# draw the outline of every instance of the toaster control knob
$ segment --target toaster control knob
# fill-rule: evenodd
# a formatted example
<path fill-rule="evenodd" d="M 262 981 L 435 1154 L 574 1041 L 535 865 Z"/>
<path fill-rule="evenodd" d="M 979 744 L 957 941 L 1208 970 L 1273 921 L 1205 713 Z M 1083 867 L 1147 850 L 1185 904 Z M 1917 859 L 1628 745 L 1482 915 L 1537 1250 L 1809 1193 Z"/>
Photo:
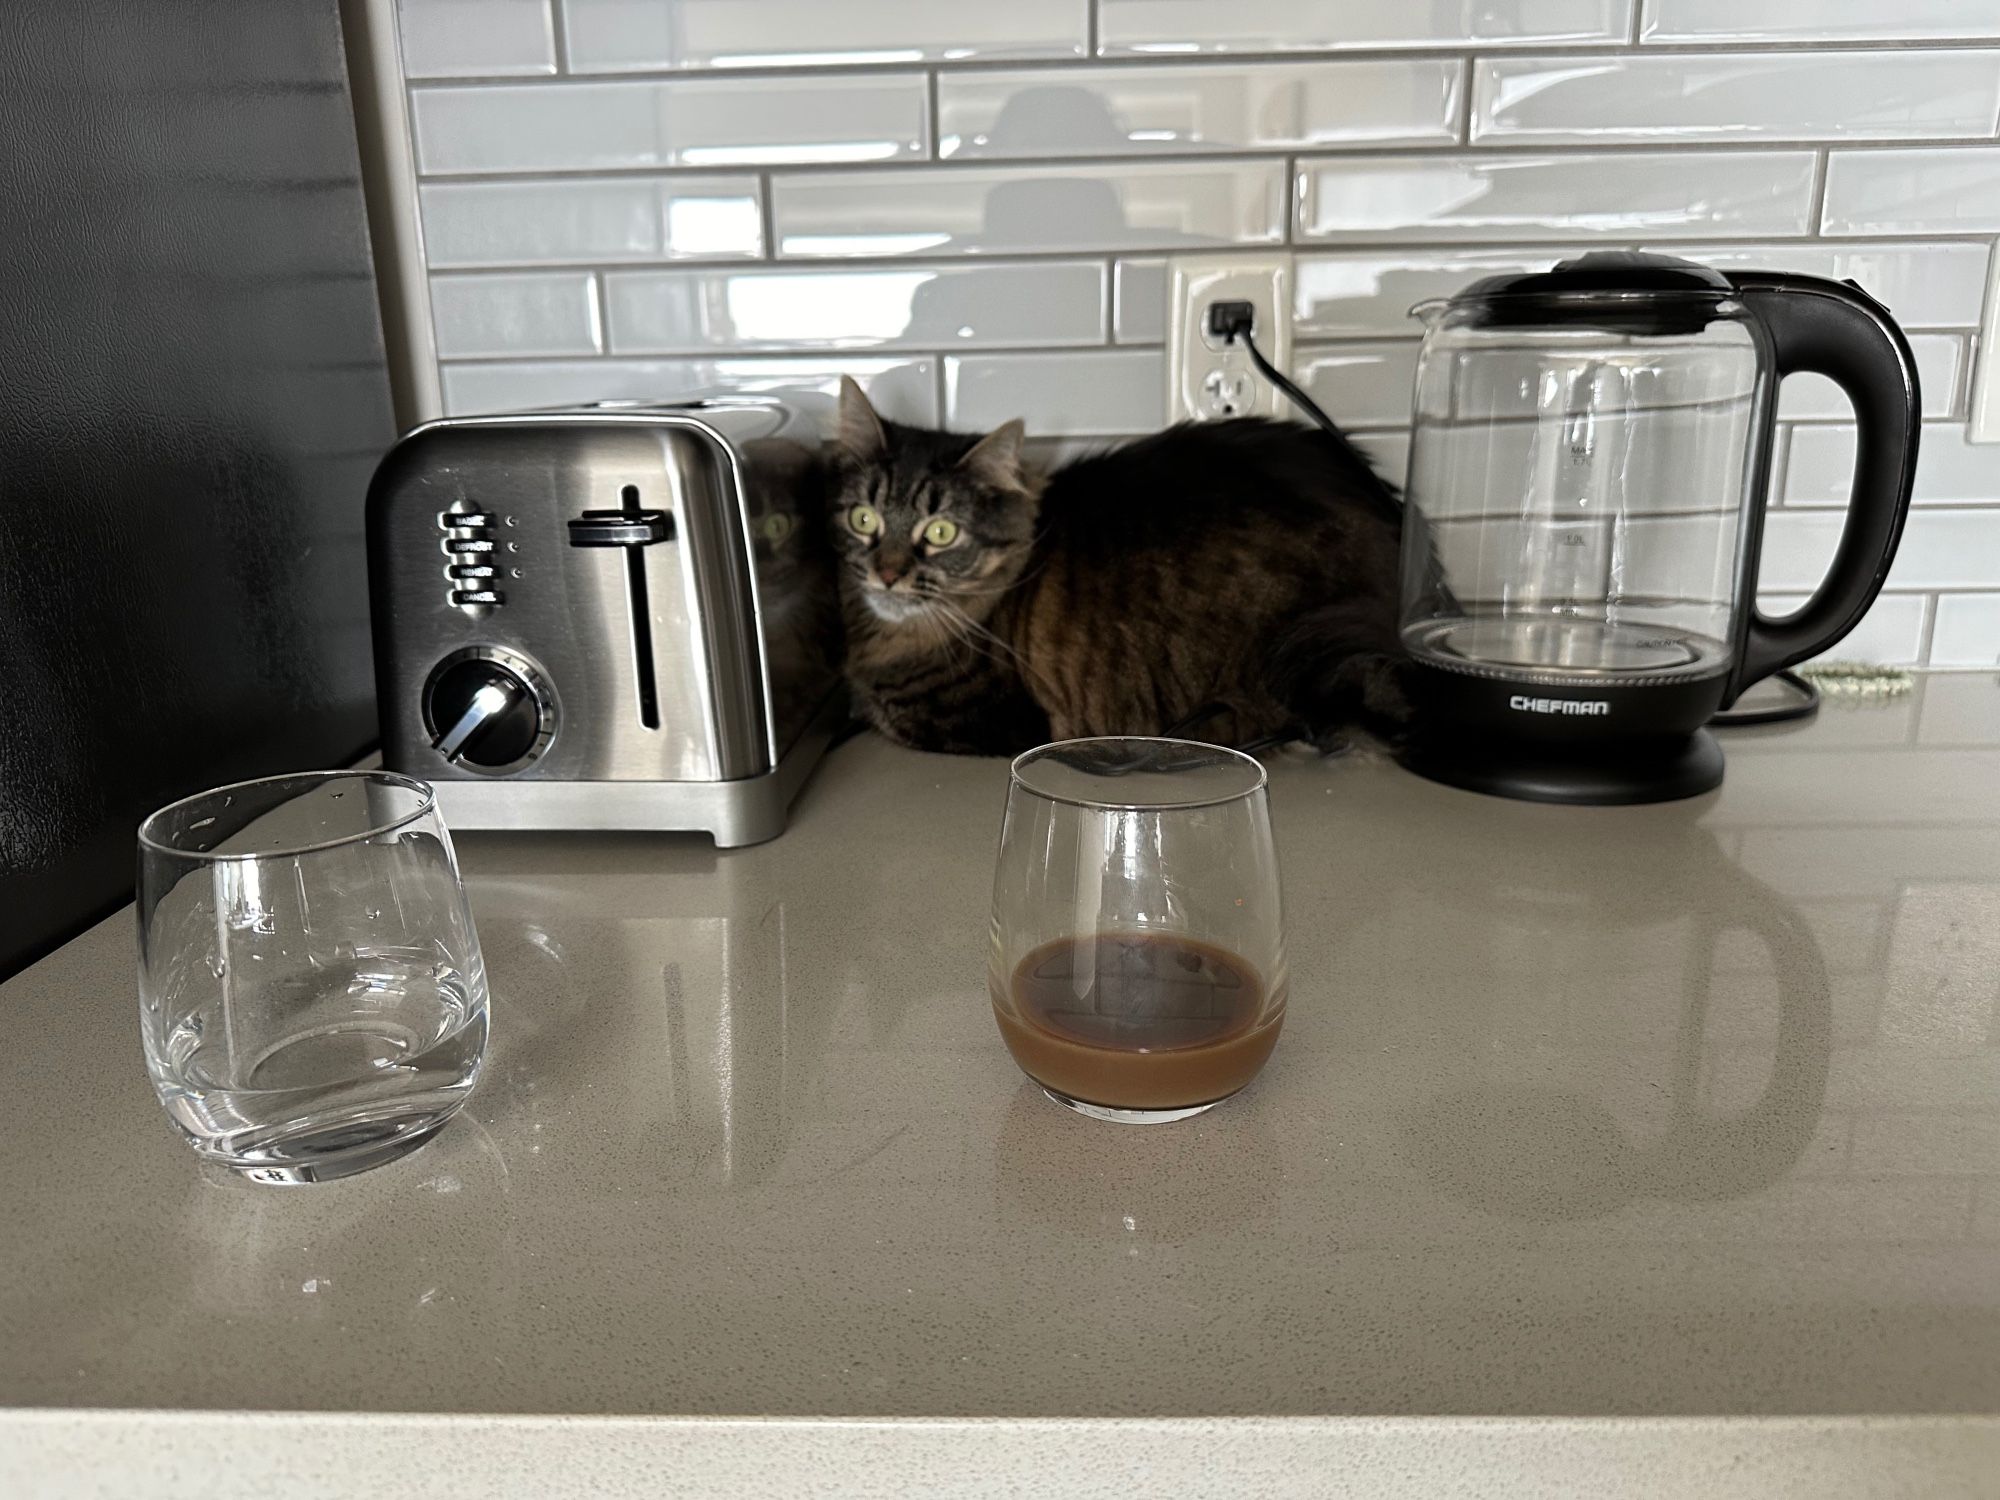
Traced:
<path fill-rule="evenodd" d="M 424 717 L 434 748 L 447 762 L 489 771 L 514 770 L 538 756 L 552 738 L 555 726 L 554 703 L 540 674 L 525 660 L 495 648 L 476 648 L 446 659 L 432 674 L 424 692 Z"/>

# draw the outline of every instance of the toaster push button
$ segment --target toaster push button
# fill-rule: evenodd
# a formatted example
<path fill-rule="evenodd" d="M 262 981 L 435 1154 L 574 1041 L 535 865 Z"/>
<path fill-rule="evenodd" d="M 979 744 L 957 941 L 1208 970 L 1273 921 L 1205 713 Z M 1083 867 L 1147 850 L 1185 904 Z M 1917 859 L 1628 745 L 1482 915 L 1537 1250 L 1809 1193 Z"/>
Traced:
<path fill-rule="evenodd" d="M 450 578 L 459 580 L 492 579 L 499 575 L 498 567 L 488 564 L 459 563 L 448 566 L 447 573 Z"/>
<path fill-rule="evenodd" d="M 497 606 L 504 602 L 504 594 L 499 590 L 487 588 L 479 589 L 460 589 L 452 591 L 451 602 L 456 605 L 488 605 Z"/>
<path fill-rule="evenodd" d="M 457 555 L 465 556 L 489 554 L 495 551 L 496 545 L 493 539 L 485 537 L 456 537 L 447 539 L 444 545 L 447 552 Z"/>

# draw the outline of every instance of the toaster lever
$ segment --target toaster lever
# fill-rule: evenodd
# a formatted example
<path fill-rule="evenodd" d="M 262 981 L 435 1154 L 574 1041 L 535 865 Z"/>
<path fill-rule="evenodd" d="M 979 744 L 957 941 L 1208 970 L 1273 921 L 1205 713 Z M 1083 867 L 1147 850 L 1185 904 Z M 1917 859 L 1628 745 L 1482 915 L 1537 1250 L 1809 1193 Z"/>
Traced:
<path fill-rule="evenodd" d="M 465 751 L 469 742 L 476 733 L 512 704 L 518 694 L 502 681 L 495 680 L 479 687 L 461 717 L 433 742 L 433 748 L 441 754 L 448 763 L 456 763 Z"/>
<path fill-rule="evenodd" d="M 655 510 L 587 510 L 568 522 L 570 545 L 581 547 L 622 547 L 643 546 L 670 541 L 674 534 L 672 517 L 666 512 Z"/>

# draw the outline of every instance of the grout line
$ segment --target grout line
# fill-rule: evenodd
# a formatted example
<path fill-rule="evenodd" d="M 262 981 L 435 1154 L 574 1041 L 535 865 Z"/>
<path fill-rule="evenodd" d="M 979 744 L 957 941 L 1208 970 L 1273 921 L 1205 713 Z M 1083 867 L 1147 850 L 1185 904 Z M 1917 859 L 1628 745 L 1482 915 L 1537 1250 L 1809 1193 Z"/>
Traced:
<path fill-rule="evenodd" d="M 1939 611 L 1939 600 L 1935 592 L 1922 595 L 1924 602 L 1917 661 L 1921 665 L 1929 665 L 1934 645 Z"/>
<path fill-rule="evenodd" d="M 1956 235 L 1915 241 L 1906 235 L 1826 238 L 1796 235 L 1721 234 L 1709 236 L 1639 237 L 1646 248 L 1724 250 L 1751 248 L 1775 250 L 1897 250 L 1920 254 L 1934 250 L 1992 246 L 1992 235 Z M 1605 243 L 1605 237 L 1584 238 L 1552 234 L 1515 240 L 1420 238 L 1345 243 L 1332 241 L 1301 246 L 1301 252 L 1316 260 L 1348 255 L 1377 259 L 1397 255 L 1520 255 L 1528 252 L 1561 253 L 1587 245 Z M 1109 256 L 1115 259 L 1157 259 L 1170 256 L 1177 247 L 1127 245 L 1064 250 L 1011 249 L 993 256 L 944 253 L 829 257 L 839 267 L 857 269 L 1083 261 Z M 433 266 L 436 273 L 465 276 L 517 274 L 524 271 L 572 271 L 593 267 L 610 269 L 723 270 L 761 265 L 756 257 L 741 254 L 624 260 L 586 257 Z M 1197 248 L 1201 254 L 1236 255 L 1251 258 L 1269 255 L 1270 246 L 1219 242 Z M 1975 317 L 1957 323 L 1903 324 L 1906 331 L 1974 331 Z"/>
<path fill-rule="evenodd" d="M 946 357 L 939 355 L 933 359 L 933 389 L 935 404 L 936 422 L 939 427 L 944 427 L 950 419 L 948 408 L 948 384 L 946 372 Z"/>
<path fill-rule="evenodd" d="M 1627 41 L 1634 48 L 1642 45 L 1644 14 L 1654 0 L 1633 0 L 1632 14 Z"/>
<path fill-rule="evenodd" d="M 551 32 L 557 77 L 567 76 L 571 72 L 566 12 L 563 0 L 546 0 L 549 9 Z"/>
<path fill-rule="evenodd" d="M 603 273 L 592 270 L 590 277 L 592 309 L 598 355 L 608 358 L 619 352 L 612 347 L 613 339 L 608 298 L 608 288 Z"/>
<path fill-rule="evenodd" d="M 1488 39 L 1460 38 L 1436 45 L 1145 54 L 1116 54 L 1009 58 L 994 54 L 958 58 L 936 57 L 899 63 L 830 61 L 800 64 L 759 64 L 694 68 L 668 66 L 579 71 L 567 67 L 567 37 L 558 3 L 559 57 L 565 68 L 562 79 L 577 83 L 709 81 L 905 75 L 926 67 L 950 71 L 1060 72 L 1091 68 L 1137 71 L 1303 64 L 1317 67 L 1352 62 L 1434 61 L 1473 54 L 1559 64 L 1601 58 L 1643 58 L 1758 56 L 1805 59 L 1868 52 L 1945 52 L 1995 50 L 1994 37 L 1871 39 L 1815 39 L 1783 42 L 1687 41 L 1638 45 L 1624 39 L 1497 45 Z M 486 74 L 412 78 L 426 88 L 472 88 L 530 83 L 534 75 Z"/>
<path fill-rule="evenodd" d="M 1461 74 L 1462 97 L 1459 102 L 1454 128 L 1458 144 L 1469 148 L 1471 144 L 1471 133 L 1474 110 L 1474 96 L 1477 74 L 1477 61 L 1469 56 L 1464 62 Z"/>
<path fill-rule="evenodd" d="M 757 173 L 757 188 L 760 218 L 761 261 L 768 263 L 776 260 L 775 208 L 772 175 L 768 170 Z"/>
<path fill-rule="evenodd" d="M 1118 317 L 1118 291 L 1117 256 L 1108 254 L 1101 262 L 1102 285 L 1101 308 L 1103 317 L 1102 334 L 1102 346 L 1108 348 L 1135 347 L 1118 342 L 1116 332 Z"/>
<path fill-rule="evenodd" d="M 926 107 L 928 114 L 927 130 L 929 143 L 928 160 L 933 163 L 943 161 L 941 135 L 941 114 L 939 98 L 940 85 L 937 70 L 933 68 L 926 71 Z"/>
<path fill-rule="evenodd" d="M 936 344 L 858 347 L 788 345 L 784 346 L 724 344 L 694 348 L 662 349 L 624 348 L 605 354 L 571 353 L 487 353 L 441 358 L 442 365 L 522 366 L 541 363 L 582 361 L 699 363 L 715 361 L 763 363 L 792 361 L 823 362 L 838 365 L 851 360 L 902 363 L 953 358 L 1003 357 L 1007 359 L 1163 353 L 1163 342 L 1108 345 L 1067 342 L 968 346 Z"/>
<path fill-rule="evenodd" d="M 1084 0 L 1086 24 L 1086 46 L 1085 61 L 1090 62 L 1101 61 L 1100 50 L 1100 27 L 1099 0 Z"/>
<path fill-rule="evenodd" d="M 1812 153 L 1821 158 L 1836 150 L 1843 155 L 1992 147 L 1994 142 L 1980 136 L 1841 142 L 1814 139 L 1551 142 L 1512 137 L 1483 144 L 1401 142 L 1325 144 L 1306 149 L 1281 145 L 1124 153 L 992 155 L 960 159 L 860 159 L 849 161 L 794 162 L 753 160 L 587 167 L 492 167 L 421 174 L 426 182 L 615 180 L 636 177 L 712 179 L 762 170 L 798 177 L 863 174 L 931 176 L 939 173 L 968 175 L 1066 169 L 1112 173 L 1159 167 L 1254 168 L 1289 161 L 1324 163 L 1393 159 L 1458 161 L 1470 165 L 1522 156 L 1580 162 L 1642 156 L 1670 157 L 1675 160 Z"/>
<path fill-rule="evenodd" d="M 1807 216 L 1808 233 L 1824 235 L 1826 200 L 1830 175 L 1830 150 L 1822 150 L 1816 153 Z"/>

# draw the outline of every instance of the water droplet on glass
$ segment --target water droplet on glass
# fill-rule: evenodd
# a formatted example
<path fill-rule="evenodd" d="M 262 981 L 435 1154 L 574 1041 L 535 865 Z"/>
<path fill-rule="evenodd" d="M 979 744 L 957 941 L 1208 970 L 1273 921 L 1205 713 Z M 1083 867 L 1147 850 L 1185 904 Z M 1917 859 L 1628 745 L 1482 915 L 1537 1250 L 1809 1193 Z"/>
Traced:
<path fill-rule="evenodd" d="M 219 979 L 226 973 L 227 967 L 226 959 L 219 955 L 210 956 L 208 966 L 212 974 Z"/>
<path fill-rule="evenodd" d="M 215 818 L 213 815 L 197 820 L 189 826 L 194 829 L 198 829 L 211 826 L 215 822 Z"/>
<path fill-rule="evenodd" d="M 344 796 L 344 792 L 337 790 L 332 793 L 333 797 L 337 799 Z"/>
<path fill-rule="evenodd" d="M 370 907 L 366 909 L 366 915 L 369 920 L 379 920 L 382 914 L 380 907 Z"/>

